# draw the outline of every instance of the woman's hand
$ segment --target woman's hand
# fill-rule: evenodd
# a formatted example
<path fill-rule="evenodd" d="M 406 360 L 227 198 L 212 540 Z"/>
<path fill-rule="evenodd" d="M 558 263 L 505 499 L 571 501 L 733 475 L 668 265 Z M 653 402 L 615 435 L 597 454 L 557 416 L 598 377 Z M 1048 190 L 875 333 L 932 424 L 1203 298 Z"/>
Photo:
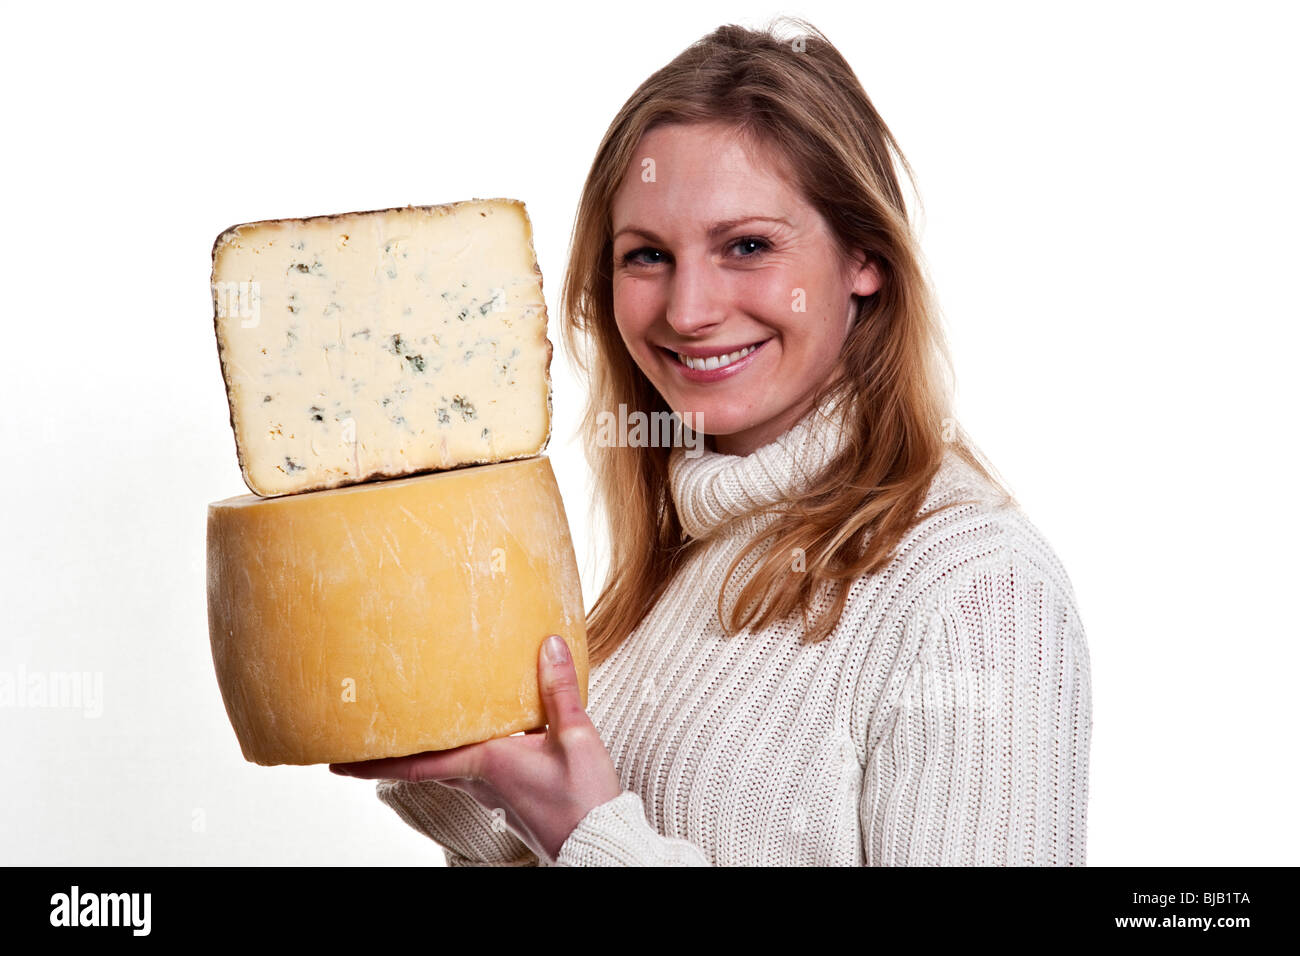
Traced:
<path fill-rule="evenodd" d="M 565 641 L 553 635 L 544 642 L 539 657 L 539 685 L 548 725 L 520 736 L 503 737 L 448 750 L 401 757 L 330 765 L 331 772 L 362 778 L 419 781 L 432 780 L 466 792 L 487 809 L 504 811 L 504 821 L 536 855 L 553 863 L 565 841 L 588 811 L 620 795 L 622 789 L 617 771 L 580 699 L 575 669 Z"/>

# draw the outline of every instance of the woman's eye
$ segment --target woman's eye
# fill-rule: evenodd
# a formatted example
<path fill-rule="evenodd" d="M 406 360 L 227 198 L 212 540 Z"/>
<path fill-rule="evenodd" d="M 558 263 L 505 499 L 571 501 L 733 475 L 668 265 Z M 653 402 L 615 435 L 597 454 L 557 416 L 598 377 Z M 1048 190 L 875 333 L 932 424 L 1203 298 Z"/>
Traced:
<path fill-rule="evenodd" d="M 662 262 L 662 258 L 653 258 L 663 256 L 662 251 L 648 247 L 643 247 L 626 252 L 621 258 L 621 264 L 625 266 L 632 265 L 653 265 Z"/>
<path fill-rule="evenodd" d="M 620 265 L 626 267 L 659 265 L 668 261 L 666 252 L 652 247 L 640 247 L 623 254 L 619 259 Z M 770 242 L 760 237 L 745 237 L 729 243 L 729 248 L 734 250 L 737 258 L 753 258 L 770 249 Z"/>
<path fill-rule="evenodd" d="M 738 250 L 741 258 L 746 258 L 753 257 L 769 248 L 769 243 L 765 240 L 759 237 L 745 237 L 735 241 L 730 245 L 733 249 Z"/>

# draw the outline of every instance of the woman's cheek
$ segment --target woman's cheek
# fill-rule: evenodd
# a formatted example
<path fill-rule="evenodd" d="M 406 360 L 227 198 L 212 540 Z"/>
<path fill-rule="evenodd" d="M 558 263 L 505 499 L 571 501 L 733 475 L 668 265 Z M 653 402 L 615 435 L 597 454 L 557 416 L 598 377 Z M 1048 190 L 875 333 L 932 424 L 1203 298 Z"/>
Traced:
<path fill-rule="evenodd" d="M 616 320 L 626 339 L 640 336 L 647 332 L 654 323 L 656 293 L 651 283 L 628 280 L 614 282 L 613 301 Z"/>
<path fill-rule="evenodd" d="M 733 301 L 740 312 L 751 317 L 776 332 L 784 333 L 796 322 L 807 299 L 807 290 L 800 287 L 794 277 L 782 270 L 743 272 L 733 283 Z"/>
<path fill-rule="evenodd" d="M 662 373 L 658 366 L 656 349 L 647 339 L 655 323 L 655 306 L 649 294 L 643 289 L 636 289 L 637 283 L 624 283 L 622 288 L 616 283 L 614 290 L 613 300 L 616 323 L 625 347 L 635 363 L 657 388 L 662 388 Z"/>

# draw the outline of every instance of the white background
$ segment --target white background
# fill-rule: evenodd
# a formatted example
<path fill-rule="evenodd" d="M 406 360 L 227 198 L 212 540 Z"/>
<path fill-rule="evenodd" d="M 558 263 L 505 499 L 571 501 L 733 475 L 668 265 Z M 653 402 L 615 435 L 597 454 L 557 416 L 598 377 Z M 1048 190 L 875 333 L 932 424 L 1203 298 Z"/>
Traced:
<path fill-rule="evenodd" d="M 1094 692 L 1089 864 L 1296 864 L 1300 846 L 1294 822 L 1297 646 L 1294 379 L 1297 241 L 1295 17 L 1285 5 L 813 3 L 783 7 L 697 1 L 681 4 L 356 4 L 83 5 L 7 12 L 0 66 L 4 99 L 0 451 L 0 670 L 102 672 L 103 717 L 66 709 L 0 708 L 0 862 L 49 864 L 442 863 L 442 852 L 374 799 L 372 783 L 333 777 L 325 767 L 263 768 L 243 762 L 215 683 L 205 622 L 205 505 L 243 492 L 212 332 L 209 250 L 216 235 L 234 222 L 499 196 L 527 201 L 559 349 L 557 298 L 577 196 L 600 138 L 621 103 L 648 74 L 722 22 L 759 25 L 778 12 L 807 16 L 841 48 L 916 169 L 926 214 L 918 226 L 946 318 L 958 374 L 958 413 L 1062 558 L 1076 590 L 1091 649 Z M 552 456 L 580 551 L 588 604 L 599 580 L 598 529 L 587 520 L 587 470 L 574 436 L 582 388 L 557 350 Z"/>

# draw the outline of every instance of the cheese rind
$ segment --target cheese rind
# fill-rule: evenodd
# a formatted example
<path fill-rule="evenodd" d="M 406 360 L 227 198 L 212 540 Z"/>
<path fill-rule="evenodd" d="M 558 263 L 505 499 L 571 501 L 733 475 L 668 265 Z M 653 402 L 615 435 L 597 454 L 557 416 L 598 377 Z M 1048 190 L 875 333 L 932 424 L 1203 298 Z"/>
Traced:
<path fill-rule="evenodd" d="M 216 334 L 240 466 L 248 488 L 261 496 L 283 495 L 472 464 L 503 461 L 540 454 L 549 440 L 551 411 L 547 314 L 529 221 L 523 202 L 499 199 L 241 224 L 224 231 L 214 243 L 212 281 Z"/>
<path fill-rule="evenodd" d="M 588 669 L 584 607 L 563 504 L 547 457 L 268 499 L 247 495 L 211 504 L 208 513 L 208 609 L 212 653 L 222 698 L 246 759 L 262 765 L 348 762 L 446 749 L 545 725 L 537 678 L 538 652 L 547 635 L 557 633 L 569 643 L 585 707 Z"/>

